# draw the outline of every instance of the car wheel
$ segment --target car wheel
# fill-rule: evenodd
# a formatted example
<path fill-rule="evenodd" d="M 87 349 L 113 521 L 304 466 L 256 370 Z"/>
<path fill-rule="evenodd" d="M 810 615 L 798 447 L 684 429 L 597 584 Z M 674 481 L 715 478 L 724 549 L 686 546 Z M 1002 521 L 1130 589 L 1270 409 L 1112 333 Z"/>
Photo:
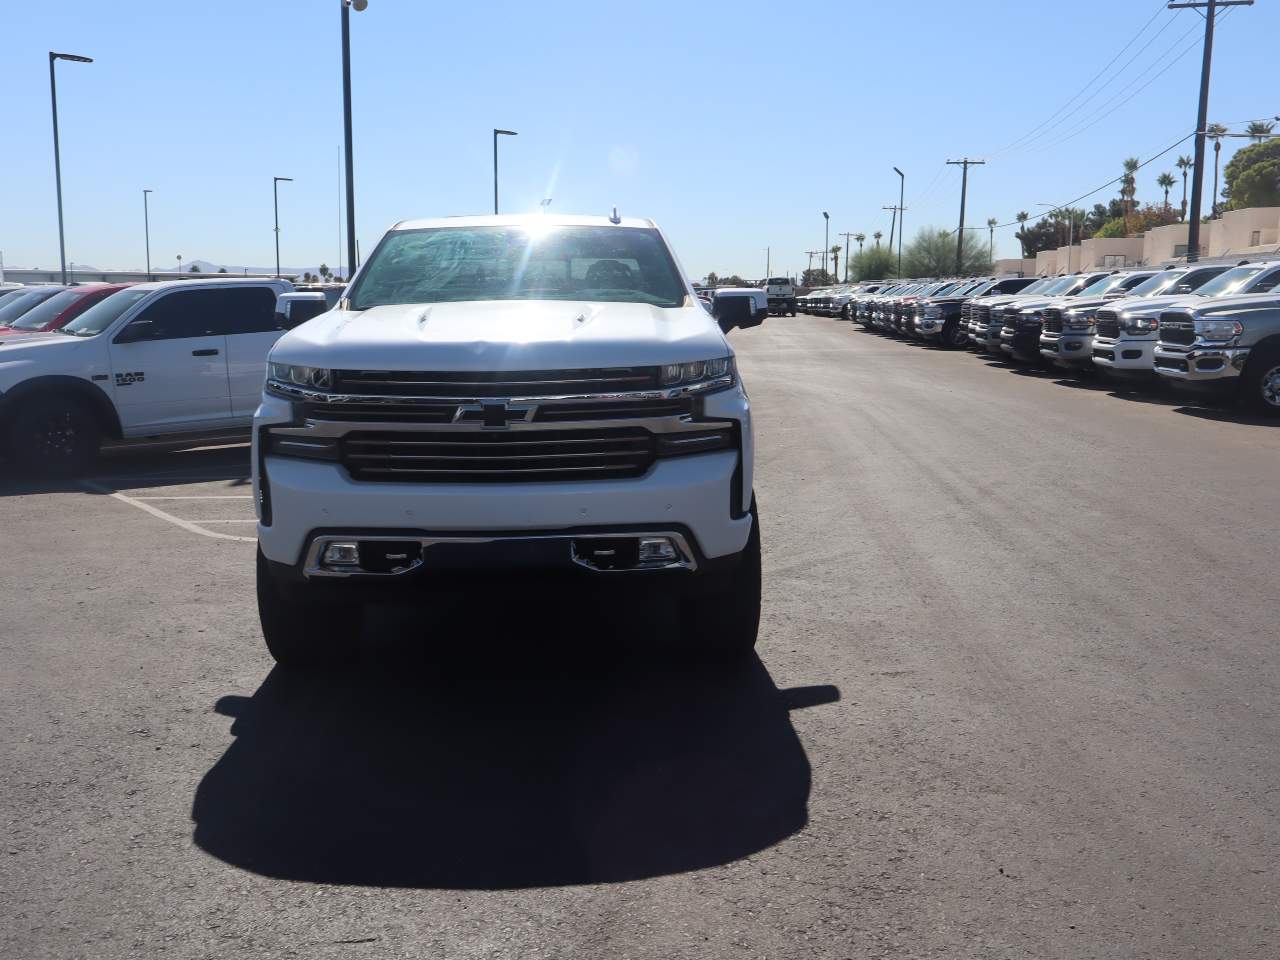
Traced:
<path fill-rule="evenodd" d="M 705 586 L 697 593 L 683 597 L 681 601 L 682 636 L 686 650 L 692 655 L 723 661 L 738 660 L 751 654 L 757 641 L 761 604 L 761 551 L 758 513 L 753 501 L 751 513 L 752 529 L 746 546 L 736 566 L 728 576 L 718 577 L 713 586 Z"/>
<path fill-rule="evenodd" d="M 72 476 L 82 474 L 96 461 L 101 443 L 101 430 L 93 413 L 84 403 L 71 398 L 40 397 L 30 399 L 19 408 L 8 431 L 9 449 L 21 468 L 32 473 L 61 476 Z"/>
<path fill-rule="evenodd" d="M 1254 411 L 1268 417 L 1280 417 L 1280 347 L 1264 347 L 1251 355 L 1244 371 L 1241 385 L 1245 401 Z"/>
<path fill-rule="evenodd" d="M 257 600 L 261 626 L 267 648 L 278 664 L 289 669 L 316 669 L 334 665 L 350 658 L 356 650 L 360 637 L 363 610 L 360 604 L 317 602 L 286 595 L 272 577 L 267 560 L 259 548 L 257 555 L 256 580 Z"/>
<path fill-rule="evenodd" d="M 967 343 L 967 333 L 961 326 L 958 321 L 953 321 L 946 324 L 940 338 L 944 347 L 950 349 L 960 349 Z"/>

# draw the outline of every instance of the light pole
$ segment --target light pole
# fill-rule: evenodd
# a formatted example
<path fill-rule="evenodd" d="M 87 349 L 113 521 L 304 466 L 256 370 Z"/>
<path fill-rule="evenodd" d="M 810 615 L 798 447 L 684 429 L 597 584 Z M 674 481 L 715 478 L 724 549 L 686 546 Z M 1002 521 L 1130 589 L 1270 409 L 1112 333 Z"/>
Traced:
<path fill-rule="evenodd" d="M 344 135 L 346 211 L 347 227 L 347 264 L 348 278 L 357 269 L 357 250 L 355 228 L 354 183 L 352 144 L 353 138 L 352 129 L 349 8 L 353 7 L 359 12 L 367 8 L 368 0 L 340 0 L 341 14 L 342 75 L 343 85 Z"/>
<path fill-rule="evenodd" d="M 892 170 L 900 176 L 900 198 L 898 208 L 898 266 L 897 273 L 900 278 L 902 274 L 902 238 L 905 231 L 904 227 L 905 209 L 904 205 L 905 189 L 905 175 L 900 169 L 894 166 Z"/>
<path fill-rule="evenodd" d="M 771 276 L 771 247 L 766 247 L 766 280 Z"/>
<path fill-rule="evenodd" d="M 549 206 L 552 202 L 552 198 L 548 197 L 540 201 L 541 212 L 545 214 Z"/>
<path fill-rule="evenodd" d="M 176 255 L 177 265 L 177 271 L 179 279 L 181 278 L 182 268 L 182 254 Z"/>
<path fill-rule="evenodd" d="M 146 268 L 148 280 L 152 280 L 151 271 L 149 245 L 149 222 L 148 195 L 154 190 L 143 188 L 144 200 L 144 224 L 146 259 Z"/>
<path fill-rule="evenodd" d="M 518 132 L 494 128 L 493 131 L 493 159 L 494 213 L 496 216 L 499 212 L 498 185 L 498 138 L 500 135 L 509 136 L 516 136 Z"/>
<path fill-rule="evenodd" d="M 822 268 L 824 275 L 826 272 L 827 256 L 829 252 L 829 213 L 823 210 L 824 224 L 824 246 L 822 254 Z"/>
<path fill-rule="evenodd" d="M 67 284 L 67 269 L 65 251 L 64 226 L 60 168 L 60 152 L 57 107 L 55 64 L 58 59 L 84 63 L 93 63 L 92 58 L 83 56 L 49 51 L 49 60 L 53 132 L 55 159 L 55 177 L 57 196 L 61 276 L 62 284 Z"/>
<path fill-rule="evenodd" d="M 275 238 L 276 279 L 279 279 L 281 274 L 279 244 L 279 232 L 280 234 L 278 211 L 278 183 L 282 181 L 288 182 L 292 182 L 292 178 L 275 176 L 273 179 L 273 202 L 275 222 L 274 230 Z"/>

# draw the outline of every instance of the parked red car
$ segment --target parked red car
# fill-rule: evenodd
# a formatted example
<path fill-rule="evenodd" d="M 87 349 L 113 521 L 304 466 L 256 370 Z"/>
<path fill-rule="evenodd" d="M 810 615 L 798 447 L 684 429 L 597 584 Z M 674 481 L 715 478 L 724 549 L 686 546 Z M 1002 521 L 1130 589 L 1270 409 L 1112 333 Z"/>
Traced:
<path fill-rule="evenodd" d="M 0 334 L 45 332 L 59 329 L 94 304 L 108 296 L 127 287 L 132 284 L 97 283 L 74 286 L 61 291 L 26 311 L 7 325 L 0 325 Z"/>

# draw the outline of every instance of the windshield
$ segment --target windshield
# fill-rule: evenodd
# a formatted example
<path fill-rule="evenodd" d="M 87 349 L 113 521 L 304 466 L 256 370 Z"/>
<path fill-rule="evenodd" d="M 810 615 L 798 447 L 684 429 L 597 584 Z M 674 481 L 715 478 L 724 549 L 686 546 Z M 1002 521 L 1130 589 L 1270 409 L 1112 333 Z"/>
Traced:
<path fill-rule="evenodd" d="M 1081 290 L 1077 296 L 1084 298 L 1102 296 L 1122 287 L 1128 278 L 1123 275 L 1113 275 L 1103 277 Z"/>
<path fill-rule="evenodd" d="M 25 313 L 11 324 L 12 328 L 31 331 L 38 330 L 46 326 L 80 298 L 88 294 L 84 291 L 72 289 L 63 291 L 45 300 Z"/>
<path fill-rule="evenodd" d="M 122 290 L 107 297 L 90 307 L 61 329 L 61 333 L 82 337 L 94 336 L 104 331 L 130 307 L 149 294 L 149 290 Z"/>
<path fill-rule="evenodd" d="M 462 301 L 529 300 L 602 301 L 643 303 L 666 307 L 681 306 L 687 293 L 657 230 L 607 226 L 563 226 L 534 231 L 520 226 L 430 228 L 391 232 L 377 248 L 363 270 L 350 297 L 352 310 L 363 310 L 382 305 Z"/>
<path fill-rule="evenodd" d="M 1156 295 L 1169 287 L 1179 278 L 1187 272 L 1179 270 L 1177 271 L 1168 271 L 1151 276 L 1129 291 L 1129 295 L 1133 297 L 1140 297 Z"/>
<path fill-rule="evenodd" d="M 1046 296 L 1053 296 L 1066 294 L 1081 278 L 1074 276 L 1068 276 L 1055 279 L 1051 282 L 1041 291 L 1034 291 L 1038 293 L 1042 293 Z M 1023 290 L 1024 294 L 1029 291 Z"/>
<path fill-rule="evenodd" d="M 1055 278 L 1041 278 L 1018 291 L 1018 295 L 1037 294 L 1042 293 L 1055 283 Z"/>
<path fill-rule="evenodd" d="M 38 288 L 24 293 L 20 296 L 5 302 L 0 308 L 0 326 L 9 326 L 18 318 L 34 307 L 60 291 L 62 288 Z"/>
<path fill-rule="evenodd" d="M 1234 268 L 1225 272 L 1202 286 L 1195 293 L 1207 297 L 1225 296 L 1237 292 L 1247 283 L 1259 275 L 1266 267 L 1259 265 L 1248 265 Z"/>

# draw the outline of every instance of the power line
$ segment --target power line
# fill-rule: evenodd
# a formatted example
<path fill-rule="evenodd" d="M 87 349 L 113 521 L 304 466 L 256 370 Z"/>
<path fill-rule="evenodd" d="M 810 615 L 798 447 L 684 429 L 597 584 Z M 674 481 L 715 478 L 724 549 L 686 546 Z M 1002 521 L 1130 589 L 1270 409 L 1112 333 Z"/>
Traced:
<path fill-rule="evenodd" d="M 1110 68 L 1138 39 L 1165 9 L 1163 0 L 1152 16 L 1106 65 L 1093 76 L 1077 93 L 1037 126 L 1012 142 L 996 151 L 996 155 L 1002 155 L 1018 147 L 1034 137 L 1036 133 L 1048 125 L 1074 102 L 1086 93 Z M 1125 64 L 1117 74 L 1121 74 L 1168 26 L 1172 19 L 1158 31 L 1138 53 Z"/>

